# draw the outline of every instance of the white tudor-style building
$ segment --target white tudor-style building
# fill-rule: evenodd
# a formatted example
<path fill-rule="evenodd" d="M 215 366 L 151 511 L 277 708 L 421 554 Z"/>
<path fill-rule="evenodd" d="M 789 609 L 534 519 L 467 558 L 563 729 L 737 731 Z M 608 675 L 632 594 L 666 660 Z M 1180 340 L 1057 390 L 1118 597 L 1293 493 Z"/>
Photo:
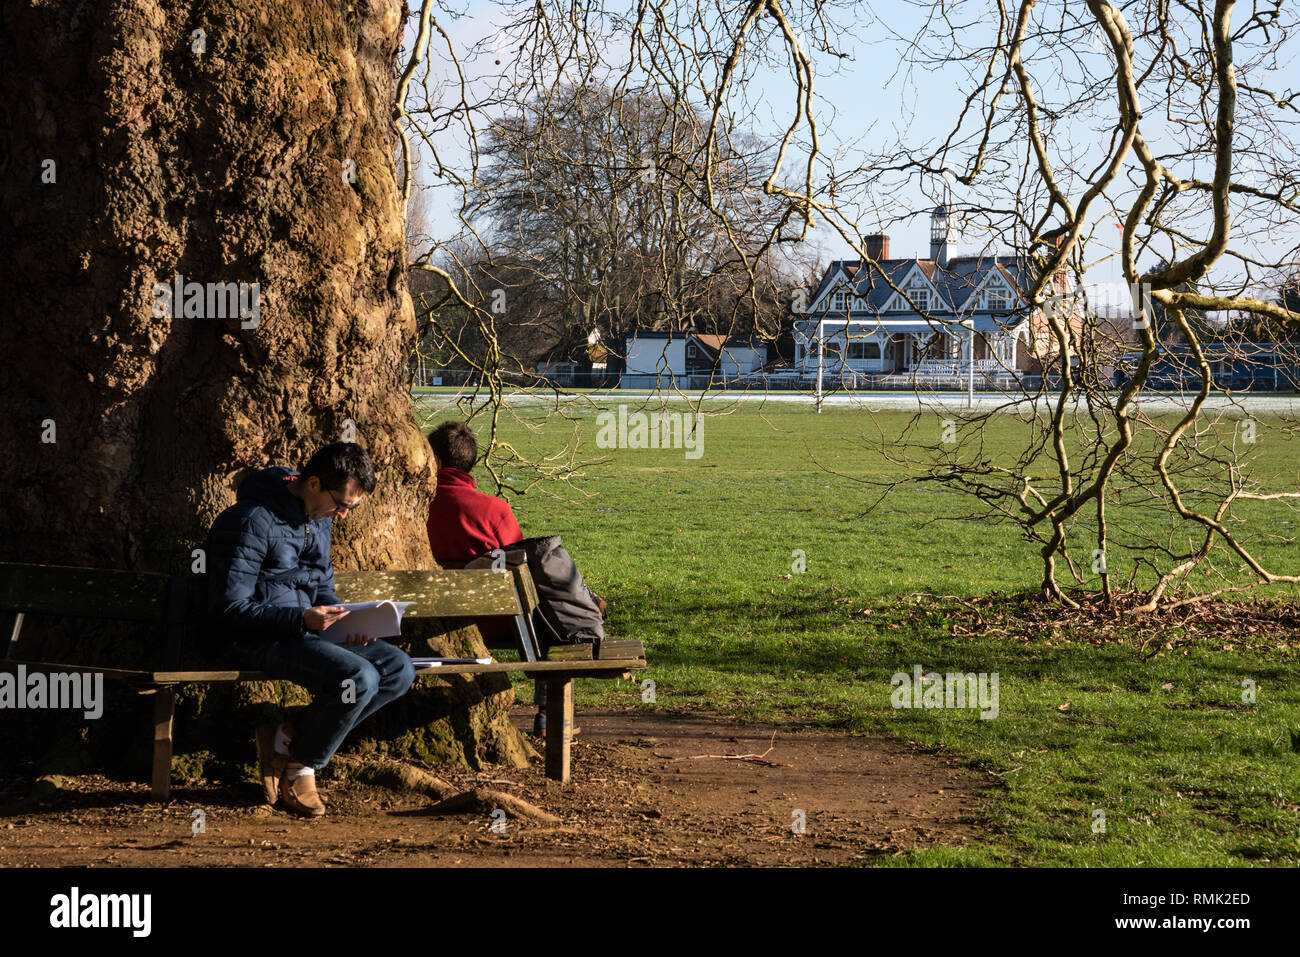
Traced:
<path fill-rule="evenodd" d="M 803 378 L 823 376 L 829 381 L 857 375 L 952 376 L 1016 376 L 1039 369 L 1031 336 L 1044 334 L 1041 322 L 1031 332 L 1031 314 L 1019 292 L 1027 285 L 1029 263 L 1017 256 L 954 256 L 948 209 L 942 205 L 932 212 L 930 259 L 890 259 L 888 235 L 866 236 L 866 253 L 876 262 L 877 270 L 863 261 L 834 261 L 814 292 L 805 312 L 794 320 L 795 370 Z"/>

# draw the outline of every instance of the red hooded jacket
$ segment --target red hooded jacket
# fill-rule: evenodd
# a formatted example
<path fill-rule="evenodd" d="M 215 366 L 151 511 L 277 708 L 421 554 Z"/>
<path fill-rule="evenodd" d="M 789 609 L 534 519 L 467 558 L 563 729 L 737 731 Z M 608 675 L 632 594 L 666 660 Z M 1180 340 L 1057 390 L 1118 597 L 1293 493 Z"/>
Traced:
<path fill-rule="evenodd" d="M 497 548 L 520 541 L 524 537 L 507 501 L 476 490 L 475 481 L 467 472 L 445 466 L 437 471 L 437 489 L 429 511 L 427 529 L 433 556 L 439 561 L 467 561 Z"/>

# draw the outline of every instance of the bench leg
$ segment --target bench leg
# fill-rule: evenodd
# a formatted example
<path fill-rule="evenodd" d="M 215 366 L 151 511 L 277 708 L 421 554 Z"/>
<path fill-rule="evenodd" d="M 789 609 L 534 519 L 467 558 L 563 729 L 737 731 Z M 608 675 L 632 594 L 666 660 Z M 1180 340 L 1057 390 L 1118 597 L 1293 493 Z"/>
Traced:
<path fill-rule="evenodd" d="M 172 734 L 175 696 L 173 687 L 165 686 L 158 689 L 155 693 L 153 712 L 154 741 L 151 791 L 153 797 L 160 801 L 168 799 L 170 790 L 170 776 L 173 747 Z"/>
<path fill-rule="evenodd" d="M 547 778 L 565 783 L 570 781 L 570 753 L 574 715 L 572 678 L 547 678 L 546 682 L 547 698 L 547 722 L 545 734 L 545 773 Z"/>

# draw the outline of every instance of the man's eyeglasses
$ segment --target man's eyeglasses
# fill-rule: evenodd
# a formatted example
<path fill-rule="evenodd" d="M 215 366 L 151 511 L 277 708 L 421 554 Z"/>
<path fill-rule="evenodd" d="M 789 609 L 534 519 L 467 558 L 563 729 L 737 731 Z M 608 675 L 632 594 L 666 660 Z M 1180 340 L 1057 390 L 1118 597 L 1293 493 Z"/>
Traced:
<path fill-rule="evenodd" d="M 360 501 L 350 505 L 343 503 L 334 495 L 333 491 L 326 489 L 334 504 L 336 512 L 353 511 L 360 505 Z"/>

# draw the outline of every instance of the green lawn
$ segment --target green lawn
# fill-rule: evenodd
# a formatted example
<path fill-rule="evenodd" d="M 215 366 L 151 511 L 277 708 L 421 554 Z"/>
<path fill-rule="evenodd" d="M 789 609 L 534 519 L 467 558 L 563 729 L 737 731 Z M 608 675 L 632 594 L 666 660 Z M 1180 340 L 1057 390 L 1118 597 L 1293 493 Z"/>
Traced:
<path fill-rule="evenodd" d="M 525 494 L 508 493 L 526 535 L 560 533 L 593 587 L 610 600 L 609 628 L 619 636 L 641 638 L 647 647 L 657 701 L 643 704 L 638 686 L 592 681 L 579 687 L 579 704 L 716 713 L 762 721 L 798 720 L 861 731 L 880 731 L 960 755 L 972 765 L 997 772 L 1005 788 L 990 793 L 988 839 L 974 848 L 926 850 L 894 859 L 906 864 L 1167 865 L 1300 864 L 1300 755 L 1292 751 L 1290 731 L 1300 727 L 1294 648 L 1273 640 L 1251 648 L 1201 633 L 1152 658 L 1130 643 L 1086 644 L 1077 633 L 954 635 L 958 596 L 1033 593 L 1041 575 L 1036 549 L 1011 526 L 991 523 L 975 501 L 939 484 L 905 487 L 884 496 L 867 482 L 901 473 L 880 454 L 881 436 L 897 448 L 911 415 L 773 404 L 745 405 L 704 419 L 702 456 L 687 460 L 683 450 L 595 449 L 597 406 L 582 399 L 558 413 L 536 404 L 502 412 L 501 437 L 530 459 L 550 458 L 577 439 L 579 460 L 590 461 L 572 481 L 533 484 Z M 976 710 L 891 708 L 891 676 L 919 665 L 927 671 L 997 673 L 1000 714 L 984 721 Z M 1252 505 L 1247 537 L 1264 561 L 1283 571 L 1300 571 L 1295 512 L 1281 502 Z M 1300 456 L 1280 424 L 1261 415 L 1251 469 L 1277 490 L 1300 489 Z M 1008 415 L 988 432 L 986 451 L 997 458 L 1023 441 L 1027 426 Z M 425 425 L 456 415 L 444 395 L 418 395 L 416 409 Z M 1117 534 L 1143 532 L 1152 513 L 1116 502 Z M 936 442 L 940 418 L 930 413 L 913 424 L 912 439 Z M 501 474 L 522 489 L 536 476 L 520 466 L 506 466 Z M 1242 680 L 1257 682 L 1257 702 L 1243 703 Z M 1122 555 L 1109 557 L 1112 576 L 1128 578 Z M 1267 597 L 1294 600 L 1300 590 L 1276 586 Z M 1094 833 L 1094 810 L 1105 812 L 1105 833 Z M 485 416 L 474 423 L 482 441 L 487 428 Z M 480 466 L 480 487 L 492 488 Z M 795 571 L 798 550 L 807 570 Z"/>

